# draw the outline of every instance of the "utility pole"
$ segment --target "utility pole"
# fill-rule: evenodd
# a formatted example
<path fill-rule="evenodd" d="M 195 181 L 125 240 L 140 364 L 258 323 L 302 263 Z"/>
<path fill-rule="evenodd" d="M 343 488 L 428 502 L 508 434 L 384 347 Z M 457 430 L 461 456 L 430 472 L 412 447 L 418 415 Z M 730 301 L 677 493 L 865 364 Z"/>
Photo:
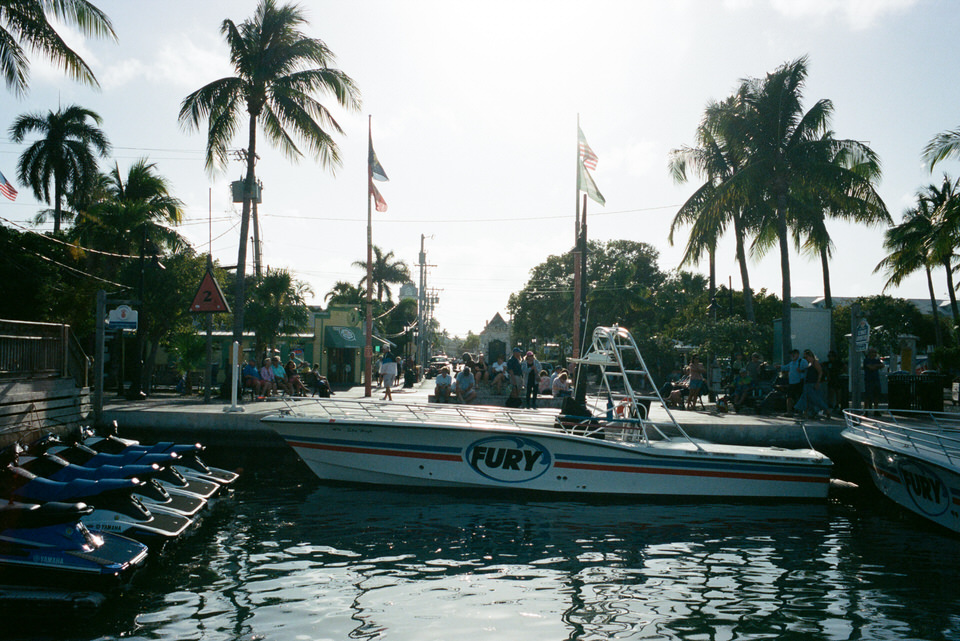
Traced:
<path fill-rule="evenodd" d="M 255 274 L 258 280 L 262 277 L 262 270 L 260 228 L 258 217 L 258 203 L 262 198 L 262 182 L 257 178 L 257 189 L 251 203 L 252 211 L 253 232 L 254 264 Z"/>
<path fill-rule="evenodd" d="M 862 354 L 859 348 L 867 346 L 857 346 L 857 335 L 860 324 L 864 318 L 860 303 L 852 303 L 851 308 L 851 329 L 849 342 L 848 359 L 849 389 L 850 407 L 855 410 L 861 409 L 862 401 L 861 387 L 862 383 Z"/>
<path fill-rule="evenodd" d="M 252 240 L 254 256 L 254 267 L 256 278 L 262 277 L 262 264 L 260 230 L 258 215 L 258 205 L 262 200 L 262 182 L 256 177 L 250 194 L 251 210 L 251 216 L 253 228 L 253 235 Z M 235 160 L 246 163 L 247 155 L 247 149 L 238 149 L 231 152 Z M 233 196 L 233 203 L 243 203 L 244 192 L 237 193 L 235 190 Z M 255 161 L 259 160 L 259 156 L 255 156 Z"/>
<path fill-rule="evenodd" d="M 426 273 L 426 260 L 424 247 L 425 235 L 421 233 L 421 245 L 419 255 L 419 278 L 418 301 L 418 354 L 417 359 L 420 366 L 425 371 L 427 356 L 427 349 L 425 333 L 426 291 L 425 293 Z"/>
<path fill-rule="evenodd" d="M 424 243 L 426 236 L 421 233 L 421 246 L 419 256 L 419 269 L 418 312 L 418 342 L 417 359 L 421 367 L 425 368 L 428 357 L 428 342 L 426 338 L 426 327 L 429 316 L 428 311 L 427 280 L 427 268 L 435 265 L 426 264 L 426 257 Z"/>
<path fill-rule="evenodd" d="M 147 397 L 143 390 L 144 365 L 143 356 L 145 331 L 143 325 L 147 316 L 144 312 L 145 288 L 145 257 L 147 237 L 146 224 L 141 227 L 141 239 L 139 259 L 139 280 L 138 293 L 139 299 L 138 304 L 139 316 L 136 334 L 136 357 L 134 361 L 135 370 L 130 389 L 126 392 L 128 400 L 142 400 Z"/>

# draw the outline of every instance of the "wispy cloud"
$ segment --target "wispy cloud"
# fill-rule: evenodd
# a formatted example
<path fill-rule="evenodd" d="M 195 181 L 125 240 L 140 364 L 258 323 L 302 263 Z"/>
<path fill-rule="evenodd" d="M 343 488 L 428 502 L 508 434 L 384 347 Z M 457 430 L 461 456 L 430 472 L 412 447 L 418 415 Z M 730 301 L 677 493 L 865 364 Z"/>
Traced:
<path fill-rule="evenodd" d="M 916 0 L 771 0 L 771 6 L 778 12 L 788 17 L 797 18 L 830 18 L 837 15 L 842 16 L 852 29 L 859 30 L 870 28 L 879 20 L 889 15 L 904 11 L 917 4 Z M 736 0 L 739 4 L 743 4 L 743 0 Z"/>
<path fill-rule="evenodd" d="M 101 82 L 105 88 L 116 89 L 138 80 L 146 80 L 154 83 L 191 90 L 196 89 L 216 79 L 232 74 L 224 44 L 217 40 L 200 43 L 196 40 L 181 34 L 168 39 L 163 46 L 148 57 L 128 58 L 117 59 L 107 64 L 102 75 Z"/>

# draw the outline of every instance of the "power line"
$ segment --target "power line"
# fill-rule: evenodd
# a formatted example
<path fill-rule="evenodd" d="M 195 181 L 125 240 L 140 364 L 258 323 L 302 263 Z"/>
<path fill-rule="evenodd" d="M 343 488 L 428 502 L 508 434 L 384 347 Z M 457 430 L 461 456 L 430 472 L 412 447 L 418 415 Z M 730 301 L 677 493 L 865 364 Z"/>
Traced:
<path fill-rule="evenodd" d="M 557 215 L 501 218 L 451 219 L 400 219 L 383 217 L 377 223 L 428 224 L 494 223 L 499 222 L 534 221 L 546 220 L 569 219 L 569 214 L 559 214 Z M 294 220 L 311 220 L 329 222 L 347 222 L 364 223 L 361 217 L 340 218 L 332 217 L 301 216 L 277 214 L 265 214 L 265 218 L 287 219 Z M 680 205 L 665 205 L 652 207 L 628 209 L 609 212 L 603 212 L 591 213 L 591 217 L 607 216 L 625 214 L 650 212 L 671 209 L 677 209 Z"/>
<path fill-rule="evenodd" d="M 46 261 L 72 272 L 76 274 L 90 278 L 123 289 L 130 289 L 129 286 L 113 282 L 64 264 L 35 252 L 27 250 L 28 252 L 36 256 L 42 260 Z"/>
<path fill-rule="evenodd" d="M 3 221 L 28 233 L 32 234 L 49 241 L 74 249 L 79 249 L 85 252 L 111 257 L 119 258 L 140 259 L 139 255 L 126 255 L 87 248 L 79 245 L 76 245 L 39 233 L 0 216 L 0 221 Z"/>

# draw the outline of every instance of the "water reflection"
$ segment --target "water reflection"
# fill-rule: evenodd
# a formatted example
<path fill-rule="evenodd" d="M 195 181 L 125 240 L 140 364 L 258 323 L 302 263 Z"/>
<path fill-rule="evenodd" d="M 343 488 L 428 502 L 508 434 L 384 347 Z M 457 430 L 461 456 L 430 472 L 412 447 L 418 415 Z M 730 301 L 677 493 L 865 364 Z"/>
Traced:
<path fill-rule="evenodd" d="M 192 537 L 149 569 L 149 576 L 99 620 L 87 623 L 77 638 L 200 639 L 397 639 L 473 641 L 479 639 L 848 639 L 957 639 L 960 591 L 954 578 L 959 554 L 954 539 L 896 511 L 835 500 L 828 504 L 662 504 L 520 501 L 438 493 L 413 493 L 321 485 L 295 476 L 278 483 L 270 475 L 247 477 L 233 500 L 214 513 Z"/>

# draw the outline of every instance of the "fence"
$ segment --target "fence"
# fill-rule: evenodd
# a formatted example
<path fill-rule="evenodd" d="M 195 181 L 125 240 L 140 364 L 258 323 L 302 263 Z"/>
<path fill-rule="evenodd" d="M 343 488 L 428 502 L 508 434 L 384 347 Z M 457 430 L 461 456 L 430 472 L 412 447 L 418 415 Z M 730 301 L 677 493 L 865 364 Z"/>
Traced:
<path fill-rule="evenodd" d="M 71 333 L 69 325 L 4 320 L 0 320 L 0 379 L 17 379 L 60 378 L 73 377 L 79 387 L 89 386 L 90 361 Z"/>
<path fill-rule="evenodd" d="M 42 430 L 69 427 L 89 418 L 91 409 L 89 390 L 90 359 L 86 356 L 67 325 L 0 320 L 0 448 L 14 441 L 28 438 Z"/>

